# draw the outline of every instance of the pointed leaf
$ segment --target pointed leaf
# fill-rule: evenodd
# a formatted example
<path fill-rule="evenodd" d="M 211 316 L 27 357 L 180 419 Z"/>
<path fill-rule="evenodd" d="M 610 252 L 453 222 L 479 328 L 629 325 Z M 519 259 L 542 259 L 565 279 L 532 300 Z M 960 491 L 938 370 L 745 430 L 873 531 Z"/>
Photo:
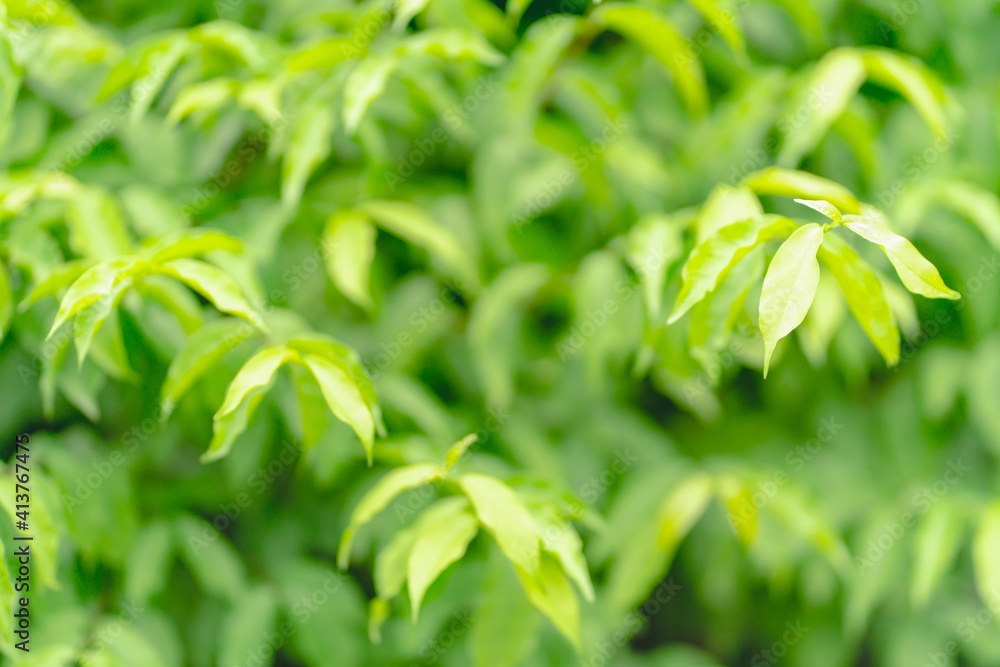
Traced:
<path fill-rule="evenodd" d="M 742 184 L 758 194 L 773 195 L 824 200 L 829 202 L 841 210 L 851 213 L 860 213 L 860 205 L 855 196 L 846 188 L 830 180 L 806 172 L 772 167 L 752 173 L 745 178 Z"/>
<path fill-rule="evenodd" d="M 819 266 L 815 256 L 823 238 L 823 228 L 816 224 L 807 224 L 796 230 L 778 249 L 769 267 L 763 283 L 759 308 L 759 324 L 765 346 L 763 375 L 766 379 L 771 356 L 778 341 L 787 335 L 803 321 L 814 299 L 819 279 Z"/>
<path fill-rule="evenodd" d="M 375 251 L 375 228 L 364 214 L 353 212 L 341 212 L 329 217 L 323 236 L 324 256 L 327 272 L 339 290 L 359 306 L 371 309 L 372 303 L 369 287 L 369 278 Z"/>
<path fill-rule="evenodd" d="M 850 246 L 831 235 L 827 235 L 817 254 L 818 259 L 835 277 L 854 317 L 890 367 L 898 362 L 900 353 L 900 334 L 894 317 L 877 274 L 866 264 Z"/>
<path fill-rule="evenodd" d="M 879 221 L 866 217 L 849 215 L 844 217 L 844 226 L 867 240 L 882 247 L 903 283 L 910 291 L 929 298 L 960 299 L 961 295 L 945 285 L 937 270 L 907 239 L 894 233 Z"/>
<path fill-rule="evenodd" d="M 720 229 L 693 250 L 682 272 L 682 286 L 675 306 L 668 320 L 668 324 L 675 322 L 713 290 L 735 264 L 755 247 L 771 239 L 792 233 L 798 227 L 792 220 L 780 216 L 764 215 L 728 225 Z"/>
<path fill-rule="evenodd" d="M 516 494 L 507 486 L 495 478 L 473 473 L 461 476 L 458 481 L 462 490 L 471 501 L 474 509 L 482 524 L 492 536 L 507 558 L 530 576 L 534 576 L 538 571 L 539 563 L 539 539 L 533 519 Z"/>
<path fill-rule="evenodd" d="M 411 605 L 413 621 L 417 621 L 421 604 L 427 590 L 440 575 L 453 563 L 459 560 L 478 531 L 479 523 L 475 515 L 468 509 L 467 504 L 456 504 L 452 506 L 445 506 L 448 510 L 436 512 L 432 516 L 430 509 L 421 517 L 416 528 L 417 536 L 407 562 L 407 583 Z"/>
<path fill-rule="evenodd" d="M 352 513 L 349 524 L 342 537 L 338 550 L 338 566 L 345 570 L 349 562 L 351 542 L 358 529 L 366 524 L 386 507 L 397 496 L 407 490 L 419 487 L 432 482 L 440 476 L 441 471 L 438 466 L 431 464 L 415 464 L 393 470 L 380 479 L 364 496 Z"/>
<path fill-rule="evenodd" d="M 221 312 L 239 316 L 257 325 L 261 324 L 260 316 L 247 300 L 235 279 L 227 272 L 213 265 L 198 260 L 186 259 L 178 259 L 163 264 L 160 269 L 163 274 L 174 278 L 184 283 L 207 298 Z"/>
<path fill-rule="evenodd" d="M 350 426 L 364 445 L 369 462 L 371 462 L 375 427 L 375 418 L 366 401 L 361 389 L 344 369 L 328 360 L 318 356 L 307 354 L 303 356 L 307 366 L 317 381 L 328 405 L 335 416 Z"/>

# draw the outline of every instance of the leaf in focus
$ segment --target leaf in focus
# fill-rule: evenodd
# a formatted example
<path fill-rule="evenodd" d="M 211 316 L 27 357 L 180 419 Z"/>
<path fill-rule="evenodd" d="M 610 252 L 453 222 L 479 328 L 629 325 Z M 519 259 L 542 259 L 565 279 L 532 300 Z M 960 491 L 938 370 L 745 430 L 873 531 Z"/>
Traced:
<path fill-rule="evenodd" d="M 858 323 L 886 361 L 890 367 L 898 362 L 900 354 L 900 333 L 878 276 L 872 270 L 849 245 L 833 236 L 827 235 L 817 254 L 818 259 L 835 277 L 851 311 Z"/>
<path fill-rule="evenodd" d="M 918 250 L 906 239 L 894 233 L 879 221 L 866 217 L 849 215 L 844 217 L 844 226 L 869 241 L 882 247 L 903 283 L 910 291 L 929 298 L 960 299 L 961 295 L 946 286 L 936 268 L 920 254 Z"/>
<path fill-rule="evenodd" d="M 674 323 L 694 305 L 715 289 L 732 267 L 757 246 L 771 239 L 792 233 L 798 226 L 788 218 L 772 215 L 762 215 L 725 226 L 692 251 L 682 271 L 682 286 L 675 306 L 667 321 L 668 325 Z"/>
<path fill-rule="evenodd" d="M 815 256 L 823 238 L 823 227 L 810 223 L 800 227 L 779 247 L 765 275 L 759 306 L 759 325 L 765 345 L 763 374 L 766 379 L 771 357 L 777 342 L 801 324 L 812 304 L 819 281 L 819 266 Z"/>

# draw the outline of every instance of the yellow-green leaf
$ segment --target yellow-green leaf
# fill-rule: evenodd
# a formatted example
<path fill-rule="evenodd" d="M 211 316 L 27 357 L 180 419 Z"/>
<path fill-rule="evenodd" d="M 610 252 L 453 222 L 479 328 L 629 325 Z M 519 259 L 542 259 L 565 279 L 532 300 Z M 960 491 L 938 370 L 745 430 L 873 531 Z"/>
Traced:
<path fill-rule="evenodd" d="M 744 179 L 743 184 L 758 194 L 773 195 L 825 200 L 842 210 L 851 213 L 860 213 L 860 204 L 855 196 L 845 187 L 833 181 L 802 171 L 771 167 L 752 173 Z"/>
<path fill-rule="evenodd" d="M 622 3 L 611 3 L 602 5 L 590 15 L 590 21 L 619 33 L 633 41 L 659 61 L 671 74 L 680 95 L 694 115 L 701 116 L 706 113 L 708 106 L 708 92 L 703 71 L 699 59 L 690 55 L 696 52 L 689 41 L 660 13 L 642 6 Z"/>
<path fill-rule="evenodd" d="M 898 327 L 878 276 L 849 245 L 831 235 L 827 235 L 817 254 L 818 259 L 835 277 L 854 317 L 890 367 L 898 362 L 900 353 L 900 336 Z"/>
<path fill-rule="evenodd" d="M 333 215 L 328 219 L 324 233 L 323 242 L 325 250 L 324 255 L 327 272 L 339 290 L 359 306 L 370 308 L 372 304 L 369 288 L 369 277 L 375 250 L 375 228 L 364 214 L 353 212 L 340 212 Z"/>
<path fill-rule="evenodd" d="M 814 299 L 819 279 L 819 266 L 815 256 L 823 238 L 823 227 L 810 223 L 799 228 L 779 247 L 765 275 L 759 306 L 759 325 L 764 343 L 764 363 L 763 374 L 766 379 L 771 356 L 778 341 L 787 335 L 803 321 Z"/>
<path fill-rule="evenodd" d="M 533 519 L 516 494 L 507 486 L 495 478 L 479 474 L 471 473 L 459 478 L 458 482 L 462 490 L 471 501 L 476 514 L 508 559 L 531 576 L 538 572 L 539 562 L 539 539 Z"/>
<path fill-rule="evenodd" d="M 668 320 L 668 324 L 675 322 L 693 306 L 714 290 L 730 269 L 755 247 L 773 238 L 789 234 L 796 229 L 797 224 L 788 218 L 772 215 L 762 215 L 728 225 L 722 228 L 693 250 L 682 271 L 682 286 L 675 306 Z"/>
<path fill-rule="evenodd" d="M 903 283 L 910 291 L 929 298 L 960 299 L 961 295 L 945 285 L 936 268 L 905 238 L 896 234 L 877 220 L 866 217 L 849 215 L 844 217 L 844 226 L 869 241 L 882 247 Z"/>
<path fill-rule="evenodd" d="M 430 483 L 440 476 L 441 470 L 438 466 L 431 464 L 415 464 L 393 470 L 380 479 L 364 496 L 352 513 L 349 524 L 342 537 L 337 556 L 339 568 L 345 569 L 349 562 L 351 545 L 357 530 L 366 524 L 381 511 L 397 496 L 407 490 Z"/>
<path fill-rule="evenodd" d="M 317 380 L 324 398 L 335 416 L 350 426 L 364 445 L 369 463 L 372 459 L 372 452 L 376 419 L 371 410 L 360 387 L 349 373 L 338 364 L 319 356 L 308 354 L 303 356 L 306 365 Z"/>
<path fill-rule="evenodd" d="M 468 502 L 460 503 L 439 503 L 421 516 L 415 527 L 417 535 L 407 562 L 407 583 L 413 621 L 417 621 L 422 601 L 427 590 L 444 570 L 463 556 L 470 542 L 478 531 L 479 523 L 476 517 L 468 508 Z"/>

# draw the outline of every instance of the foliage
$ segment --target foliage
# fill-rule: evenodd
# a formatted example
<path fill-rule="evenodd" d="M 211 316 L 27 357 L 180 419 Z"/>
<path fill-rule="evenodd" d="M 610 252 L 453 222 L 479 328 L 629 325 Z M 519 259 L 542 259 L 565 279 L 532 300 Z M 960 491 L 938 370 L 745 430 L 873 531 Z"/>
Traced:
<path fill-rule="evenodd" d="M 0 477 L 1 535 L 9 566 L 16 509 L 14 436 L 31 434 L 32 653 L 13 648 L 14 570 L 0 570 L 0 648 L 4 665 L 544 665 L 994 665 L 1000 663 L 1000 507 L 996 461 L 1000 453 L 1000 299 L 994 281 L 1000 244 L 996 14 L 988 3 L 711 0 L 588 3 L 467 0 L 189 1 L 174 5 L 4 0 L 0 44 L 0 325 L 4 475 Z"/>

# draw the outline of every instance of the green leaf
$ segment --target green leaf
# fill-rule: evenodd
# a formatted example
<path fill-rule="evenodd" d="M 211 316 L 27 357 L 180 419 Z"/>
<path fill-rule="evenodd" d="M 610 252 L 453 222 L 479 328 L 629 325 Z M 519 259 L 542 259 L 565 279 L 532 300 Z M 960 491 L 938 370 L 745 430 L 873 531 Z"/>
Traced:
<path fill-rule="evenodd" d="M 506 560 L 492 552 L 486 564 L 486 572 L 479 595 L 480 602 L 475 614 L 471 630 L 470 649 L 474 667 L 518 667 L 525 664 L 531 652 L 537 645 L 537 638 L 540 620 Z"/>
<path fill-rule="evenodd" d="M 186 259 L 176 259 L 161 265 L 160 270 L 163 274 L 179 280 L 204 296 L 221 312 L 239 316 L 258 326 L 263 324 L 260 316 L 247 300 L 235 279 L 227 272 L 213 265 L 198 260 Z"/>
<path fill-rule="evenodd" d="M 245 340 L 252 332 L 244 321 L 227 318 L 207 323 L 187 338 L 184 346 L 173 359 L 160 392 L 161 400 L 161 419 L 165 420 L 171 413 L 177 401 L 197 380 L 217 365 L 222 358 L 237 345 Z"/>
<path fill-rule="evenodd" d="M 467 281 L 471 285 L 478 285 L 478 266 L 470 248 L 464 247 L 456 234 L 433 218 L 421 207 L 407 202 L 389 201 L 368 201 L 359 205 L 357 209 L 372 217 L 378 224 L 392 234 L 426 250 L 432 258 L 436 258 L 457 277 Z"/>
<path fill-rule="evenodd" d="M 772 167 L 752 173 L 741 183 L 757 194 L 785 196 L 828 201 L 841 210 L 851 213 L 860 213 L 860 205 L 855 196 L 846 188 L 830 180 L 806 172 Z"/>
<path fill-rule="evenodd" d="M 841 212 L 834 206 L 828 202 L 821 200 L 794 199 L 794 201 L 809 207 L 822 214 L 833 222 L 842 223 L 843 219 Z"/>
<path fill-rule="evenodd" d="M 704 241 L 718 232 L 721 228 L 740 221 L 755 217 L 764 212 L 757 197 L 749 188 L 743 186 L 733 187 L 723 184 L 714 188 L 700 209 L 696 222 L 696 243 L 700 245 Z"/>
<path fill-rule="evenodd" d="M 804 123 L 793 123 L 785 138 L 776 162 L 787 167 L 795 167 L 807 153 L 817 146 L 835 120 L 845 112 L 850 102 L 858 92 L 866 76 L 864 59 L 856 49 L 840 48 L 827 53 L 809 76 L 808 83 L 798 101 L 797 110 L 807 110 Z"/>
<path fill-rule="evenodd" d="M 353 212 L 340 212 L 333 215 L 328 219 L 323 237 L 324 257 L 328 274 L 340 291 L 355 303 L 365 308 L 373 308 L 369 286 L 370 273 L 375 251 L 375 228 L 364 214 Z"/>
<path fill-rule="evenodd" d="M 429 0 L 401 0 L 395 7 L 395 14 L 392 25 L 392 28 L 397 31 L 404 31 L 412 19 L 427 7 Z"/>
<path fill-rule="evenodd" d="M 542 554 L 535 574 L 528 573 L 518 565 L 517 570 L 529 598 L 533 605 L 542 612 L 569 641 L 578 652 L 580 651 L 580 633 L 579 603 L 571 585 L 555 559 L 547 554 Z"/>
<path fill-rule="evenodd" d="M 350 426 L 364 445 L 369 462 L 371 462 L 376 419 L 366 401 L 361 389 L 350 374 L 337 364 L 318 356 L 307 354 L 304 357 L 305 363 L 317 381 L 328 405 L 335 416 Z"/>
<path fill-rule="evenodd" d="M 478 440 L 478 435 L 474 434 L 470 434 L 457 441 L 448 451 L 445 460 L 445 470 L 450 470 L 465 454 L 469 447 Z"/>
<path fill-rule="evenodd" d="M 202 462 L 209 462 L 224 457 L 229 451 L 235 439 L 246 427 L 248 419 L 271 383 L 276 372 L 281 366 L 298 354 L 284 347 L 268 347 L 258 352 L 245 363 L 229 385 L 223 403 L 213 418 L 213 437 L 208 450 L 201 457 Z"/>
<path fill-rule="evenodd" d="M 130 271 L 136 264 L 136 259 L 131 257 L 124 257 L 99 263 L 86 271 L 70 285 L 62 300 L 54 322 L 46 338 L 51 338 L 55 331 L 69 318 L 95 303 L 103 297 L 109 294 L 116 285 L 127 277 Z"/>
<path fill-rule="evenodd" d="M 9 280 L 6 264 L 0 264 L 0 341 L 1 343 L 8 329 L 12 319 L 14 311 L 14 299 Z"/>
<path fill-rule="evenodd" d="M 54 483 L 39 471 L 32 470 L 31 474 L 30 513 L 30 530 L 26 532 L 16 528 L 12 531 L 15 536 L 30 535 L 32 539 L 30 546 L 32 577 L 31 590 L 35 588 L 34 582 L 38 583 L 40 588 L 60 589 L 57 573 L 59 562 L 60 535 L 56 526 L 56 518 L 52 513 L 52 508 L 48 501 L 49 497 L 47 485 Z M 8 516 L 13 527 L 18 522 L 15 495 L 21 492 L 16 486 L 15 468 L 10 466 L 8 475 L 0 476 L 0 505 Z"/>
<path fill-rule="evenodd" d="M 328 425 L 328 409 L 320 387 L 311 372 L 297 365 L 290 366 L 292 372 L 293 382 L 299 403 L 302 423 L 302 450 L 309 450 L 320 440 Z"/>
<path fill-rule="evenodd" d="M 202 519 L 184 515 L 176 519 L 175 528 L 181 552 L 188 567 L 203 591 L 225 600 L 236 602 L 246 589 L 246 574 L 243 564 L 234 548 L 225 537 Z"/>
<path fill-rule="evenodd" d="M 288 146 L 283 156 L 281 176 L 281 201 L 287 206 L 296 206 L 300 201 L 310 174 L 330 154 L 336 122 L 335 112 L 325 100 L 317 99 L 306 105 L 292 124 Z"/>
<path fill-rule="evenodd" d="M 243 251 L 243 243 L 239 239 L 220 231 L 204 228 L 184 230 L 167 235 L 146 251 L 145 256 L 152 262 L 164 263 L 179 259 L 204 255 L 210 252 L 220 250 L 233 253 L 237 253 Z"/>
<path fill-rule="evenodd" d="M 78 358 L 78 368 L 82 366 L 95 335 L 101 328 L 114 309 L 118 307 L 127 290 L 131 288 L 132 284 L 131 278 L 125 278 L 114 286 L 109 293 L 102 297 L 95 303 L 78 313 L 74 321 L 74 336 Z"/>
<path fill-rule="evenodd" d="M 630 265 L 642 278 L 643 294 L 649 322 L 660 322 L 663 296 L 669 267 L 683 253 L 682 229 L 675 219 L 668 216 L 654 214 L 641 220 L 628 234 L 626 255 Z"/>
<path fill-rule="evenodd" d="M 442 501 L 423 514 L 414 527 L 417 535 L 407 562 L 407 581 L 413 621 L 417 621 L 420 607 L 427 589 L 451 564 L 459 560 L 478 531 L 480 522 L 468 509 L 468 502 L 463 502 L 444 505 Z"/>
<path fill-rule="evenodd" d="M 675 306 L 666 323 L 671 324 L 680 318 L 694 305 L 715 289 L 732 267 L 755 247 L 773 238 L 790 234 L 797 228 L 797 224 L 788 218 L 772 215 L 763 215 L 725 226 L 693 250 L 682 271 L 682 286 Z"/>
<path fill-rule="evenodd" d="M 745 58 L 743 38 L 732 3 L 722 2 L 715 0 L 689 0 L 703 16 L 706 21 L 727 43 L 736 55 Z"/>
<path fill-rule="evenodd" d="M 173 315 L 186 333 L 191 334 L 202 326 L 202 307 L 197 298 L 184 286 L 164 276 L 154 274 L 144 276 L 133 284 L 133 289 L 144 297 L 157 303 Z M 245 328 L 250 326 L 242 320 L 238 320 Z"/>
<path fill-rule="evenodd" d="M 22 80 L 21 69 L 14 61 L 11 47 L 6 38 L 0 41 L 0 146 L 7 144 L 13 119 L 16 102 Z"/>
<path fill-rule="evenodd" d="M 594 602 L 594 591 L 587 565 L 582 550 L 582 543 L 578 534 L 563 517 L 549 516 L 539 521 L 539 531 L 544 551 L 554 555 L 568 577 L 577 587 L 588 602 Z"/>
<path fill-rule="evenodd" d="M 763 375 L 766 379 L 771 356 L 778 341 L 786 336 L 803 321 L 814 299 L 819 279 L 819 266 L 815 256 L 823 238 L 823 228 L 816 224 L 807 224 L 799 228 L 779 247 L 765 275 L 759 307 L 759 324 L 765 346 Z"/>
<path fill-rule="evenodd" d="M 2 542 L 0 540 L 0 615 L 0 640 L 3 645 L 8 646 L 13 643 L 13 620 L 14 593 L 9 574 L 6 556 Z"/>
<path fill-rule="evenodd" d="M 992 192 L 975 184 L 955 179 L 948 179 L 937 184 L 934 193 L 944 203 L 973 222 L 995 249 L 1000 250 L 1000 199 Z"/>
<path fill-rule="evenodd" d="M 995 502 L 986 509 L 980 518 L 976 534 L 972 546 L 974 571 L 977 589 L 983 602 L 992 605 L 1000 594 L 1000 560 L 996 557 L 1000 550 L 1000 502 Z"/>
<path fill-rule="evenodd" d="M 803 352 L 814 367 L 820 367 L 825 363 L 829 346 L 834 337 L 840 329 L 846 314 L 844 302 L 835 278 L 828 272 L 821 272 L 815 297 L 812 305 L 797 332 Z"/>
<path fill-rule="evenodd" d="M 381 410 L 370 379 L 356 352 L 334 338 L 326 335 L 311 333 L 289 338 L 285 345 L 290 349 L 320 357 L 337 366 L 347 374 L 360 392 L 373 418 L 376 431 L 382 438 L 387 434 L 382 419 Z"/>
<path fill-rule="evenodd" d="M 945 285 L 936 268 L 920 254 L 918 250 L 906 239 L 896 234 L 874 218 L 846 215 L 844 219 L 843 225 L 865 239 L 882 247 L 903 283 L 910 291 L 929 298 L 960 299 L 961 295 Z"/>
<path fill-rule="evenodd" d="M 918 609 L 926 606 L 939 583 L 952 565 L 961 545 L 964 528 L 961 517 L 952 503 L 943 502 L 933 506 L 922 522 L 916 534 L 915 560 L 911 590 L 911 604 Z"/>
<path fill-rule="evenodd" d="M 535 576 L 539 568 L 539 539 L 533 519 L 516 494 L 507 486 L 495 478 L 479 474 L 471 473 L 461 476 L 458 480 L 460 488 L 471 501 L 476 514 L 483 525 L 492 536 L 507 558 L 530 577 Z"/>
<path fill-rule="evenodd" d="M 235 80 L 223 77 L 208 81 L 192 83 L 181 90 L 175 98 L 167 115 L 167 122 L 172 123 L 177 123 L 197 112 L 203 117 L 218 111 L 226 104 L 234 99 L 239 88 L 239 84 Z"/>
<path fill-rule="evenodd" d="M 124 255 L 128 250 L 130 243 L 123 214 L 117 202 L 108 192 L 95 188 L 84 187 L 75 189 L 68 201 L 66 220 L 70 232 L 69 241 L 71 247 L 81 255 L 100 260 L 107 260 Z"/>
<path fill-rule="evenodd" d="M 724 476 L 718 480 L 718 492 L 730 519 L 730 523 L 744 548 L 748 548 L 756 535 L 758 526 L 758 517 L 757 506 L 753 499 L 753 489 L 747 484 L 735 476 Z"/>
<path fill-rule="evenodd" d="M 418 536 L 417 526 L 413 525 L 395 533 L 390 541 L 378 554 L 375 561 L 374 572 L 375 590 L 379 599 L 388 600 L 399 594 L 407 578 L 407 563 L 414 544 Z M 432 513 L 437 504 L 426 511 Z"/>
<path fill-rule="evenodd" d="M 371 54 L 362 60 L 360 64 L 352 70 L 345 83 L 343 96 L 344 100 L 343 120 L 345 129 L 349 135 L 353 135 L 357 130 L 363 116 L 373 102 L 382 94 L 389 79 L 399 65 L 399 57 L 395 54 Z"/>
<path fill-rule="evenodd" d="M 835 237 L 827 235 L 817 254 L 818 259 L 835 277 L 854 317 L 890 367 L 898 362 L 900 353 L 900 334 L 894 317 L 877 274 L 870 268 L 850 246 Z"/>
<path fill-rule="evenodd" d="M 949 134 L 947 124 L 948 120 L 944 105 L 947 99 L 945 89 L 930 69 L 914 58 L 886 49 L 863 49 L 861 52 L 870 80 L 894 90 L 907 98 L 935 134 L 940 138 L 947 138 Z"/>
<path fill-rule="evenodd" d="M 425 54 L 451 61 L 475 61 L 488 66 L 498 66 L 504 63 L 505 57 L 493 47 L 478 33 L 455 27 L 443 27 L 424 30 L 404 40 L 397 48 L 397 53 L 404 58 Z"/>
<path fill-rule="evenodd" d="M 695 474 L 681 482 L 667 495 L 657 511 L 657 519 L 658 531 L 656 541 L 658 549 L 668 555 L 668 561 L 672 558 L 679 544 L 703 514 L 714 492 L 714 481 L 705 474 Z"/>
<path fill-rule="evenodd" d="M 364 496 L 352 513 L 350 521 L 342 537 L 337 556 L 339 568 L 346 569 L 349 562 L 351 542 L 358 529 L 366 524 L 387 506 L 397 496 L 405 491 L 433 482 L 440 477 L 441 469 L 434 464 L 415 464 L 393 470 L 380 479 Z"/>
<path fill-rule="evenodd" d="M 662 14 L 644 7 L 620 3 L 603 4 L 591 14 L 590 20 L 599 25 L 615 31 L 635 42 L 659 61 L 673 76 L 675 85 L 690 110 L 697 116 L 704 116 L 708 107 L 708 92 L 703 71 L 698 58 L 689 56 L 696 50 Z"/>

